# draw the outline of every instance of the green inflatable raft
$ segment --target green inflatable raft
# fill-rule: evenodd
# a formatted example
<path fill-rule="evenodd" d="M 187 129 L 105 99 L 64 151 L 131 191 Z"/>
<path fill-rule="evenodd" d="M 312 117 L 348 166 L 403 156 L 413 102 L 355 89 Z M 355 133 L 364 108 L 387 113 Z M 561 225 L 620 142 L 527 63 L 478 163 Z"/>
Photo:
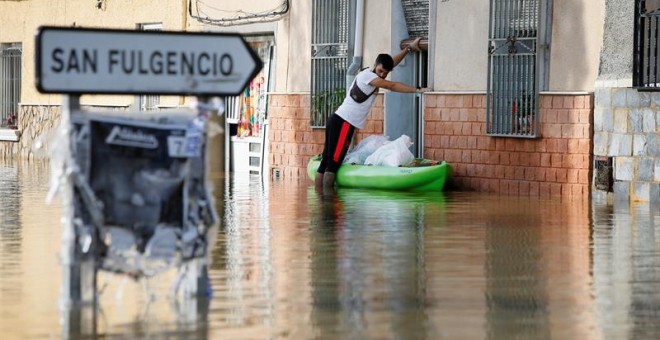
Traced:
<path fill-rule="evenodd" d="M 398 167 L 351 164 L 343 164 L 339 169 L 336 175 L 336 182 L 338 186 L 343 187 L 375 189 L 390 190 L 417 191 L 442 191 L 447 180 L 452 175 L 452 170 L 449 164 L 444 161 L 441 162 L 418 158 L 406 165 Z M 307 172 L 309 177 L 314 180 L 321 159 L 321 155 L 316 155 L 311 158 L 307 166 Z"/>

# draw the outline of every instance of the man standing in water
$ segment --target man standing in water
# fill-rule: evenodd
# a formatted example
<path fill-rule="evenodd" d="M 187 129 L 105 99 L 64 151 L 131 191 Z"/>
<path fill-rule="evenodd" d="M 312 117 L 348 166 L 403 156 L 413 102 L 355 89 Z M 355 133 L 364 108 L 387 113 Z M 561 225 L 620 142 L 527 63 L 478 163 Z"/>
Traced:
<path fill-rule="evenodd" d="M 315 187 L 317 191 L 324 190 L 334 190 L 335 175 L 346 155 L 355 130 L 364 128 L 367 116 L 375 100 L 379 88 L 383 88 L 391 91 L 405 93 L 416 93 L 429 92 L 429 88 L 417 88 L 398 82 L 389 81 L 385 79 L 391 70 L 399 64 L 410 51 L 420 51 L 419 44 L 421 38 L 417 38 L 407 47 L 393 57 L 388 54 L 379 54 L 372 69 L 366 68 L 359 72 L 352 84 L 348 95 L 336 111 L 328 117 L 326 124 L 324 148 L 321 161 L 315 177 Z"/>

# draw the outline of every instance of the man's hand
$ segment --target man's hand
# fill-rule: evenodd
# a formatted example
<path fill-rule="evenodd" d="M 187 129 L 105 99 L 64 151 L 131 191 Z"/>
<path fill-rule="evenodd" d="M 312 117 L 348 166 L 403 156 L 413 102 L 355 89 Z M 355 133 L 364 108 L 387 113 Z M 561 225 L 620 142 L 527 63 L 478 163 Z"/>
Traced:
<path fill-rule="evenodd" d="M 421 37 L 417 37 L 413 42 L 409 44 L 409 47 L 414 51 L 421 51 L 420 47 L 419 46 L 420 40 L 421 42 Z"/>
<path fill-rule="evenodd" d="M 419 93 L 431 92 L 433 90 L 430 88 L 421 88 L 416 91 Z"/>

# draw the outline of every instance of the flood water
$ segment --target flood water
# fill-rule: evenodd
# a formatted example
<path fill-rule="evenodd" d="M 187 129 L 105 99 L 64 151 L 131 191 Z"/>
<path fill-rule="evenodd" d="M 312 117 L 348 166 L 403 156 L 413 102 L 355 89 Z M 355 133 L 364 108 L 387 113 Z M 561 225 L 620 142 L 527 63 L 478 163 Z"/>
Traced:
<path fill-rule="evenodd" d="M 45 204 L 49 172 L 47 163 L 0 163 L 0 335 L 1 339 L 107 337 L 127 338 L 246 339 L 282 338 L 377 339 L 645 339 L 660 338 L 660 210 L 644 205 L 613 207 L 575 200 L 523 198 L 475 193 L 453 192 L 420 194 L 339 189 L 336 195 L 317 195 L 310 181 L 275 180 L 263 184 L 258 177 L 240 176 L 213 183 L 219 211 L 223 219 L 211 256 L 212 297 L 208 300 L 172 300 L 168 294 L 175 274 L 167 273 L 143 282 L 105 273 L 99 274 L 100 300 L 95 316 L 76 325 L 76 312 L 58 307 L 62 270 L 59 261 L 61 231 L 59 206 Z"/>

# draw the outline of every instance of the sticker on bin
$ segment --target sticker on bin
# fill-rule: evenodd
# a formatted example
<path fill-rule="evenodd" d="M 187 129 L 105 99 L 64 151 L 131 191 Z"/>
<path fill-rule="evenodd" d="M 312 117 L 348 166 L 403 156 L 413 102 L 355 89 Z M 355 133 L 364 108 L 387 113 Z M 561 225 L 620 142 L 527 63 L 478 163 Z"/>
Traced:
<path fill-rule="evenodd" d="M 168 146 L 168 153 L 169 157 L 178 158 L 182 158 L 199 157 L 201 148 L 201 135 L 195 136 L 188 135 L 184 136 L 168 136 L 167 142 Z"/>

